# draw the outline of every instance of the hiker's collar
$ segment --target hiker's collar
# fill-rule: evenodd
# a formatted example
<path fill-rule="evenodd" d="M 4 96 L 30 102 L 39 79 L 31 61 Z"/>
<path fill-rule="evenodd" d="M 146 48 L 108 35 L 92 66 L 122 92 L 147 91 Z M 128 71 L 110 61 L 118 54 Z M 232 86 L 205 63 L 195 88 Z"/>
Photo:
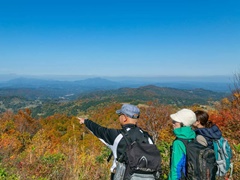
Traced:
<path fill-rule="evenodd" d="M 135 124 L 126 124 L 121 127 L 123 128 L 133 128 L 138 126 Z"/>

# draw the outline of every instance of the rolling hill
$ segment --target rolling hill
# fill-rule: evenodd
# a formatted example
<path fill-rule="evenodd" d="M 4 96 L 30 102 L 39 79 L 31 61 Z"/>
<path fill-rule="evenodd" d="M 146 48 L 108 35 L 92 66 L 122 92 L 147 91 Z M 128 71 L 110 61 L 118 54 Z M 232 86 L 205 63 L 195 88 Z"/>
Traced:
<path fill-rule="evenodd" d="M 47 80 L 25 79 L 16 79 L 0 84 L 0 112 L 3 112 L 7 110 L 17 111 L 24 108 L 30 108 L 36 117 L 40 115 L 47 116 L 57 113 L 65 113 L 71 115 L 76 115 L 80 112 L 88 110 L 88 108 L 96 106 L 103 103 L 110 103 L 114 102 L 119 103 L 126 102 L 136 104 L 141 103 L 145 103 L 149 101 L 157 101 L 162 104 L 168 104 L 176 106 L 186 106 L 196 104 L 208 104 L 212 102 L 221 100 L 224 97 L 228 96 L 228 93 L 208 90 L 201 88 L 191 88 L 187 89 L 185 85 L 182 89 L 169 87 L 163 87 L 155 85 L 145 85 L 135 84 L 129 85 L 126 83 L 115 82 L 100 78 L 91 78 L 91 79 L 69 82 L 71 81 L 57 81 Z"/>
<path fill-rule="evenodd" d="M 40 114 L 44 116 L 48 116 L 57 113 L 65 113 L 69 115 L 77 115 L 81 112 L 86 112 L 90 108 L 92 108 L 102 104 L 111 103 L 121 103 L 125 102 L 135 104 L 143 104 L 150 101 L 157 101 L 162 104 L 167 104 L 180 107 L 183 106 L 188 106 L 196 104 L 204 105 L 208 105 L 215 102 L 220 100 L 225 97 L 226 97 L 226 93 L 218 93 L 211 91 L 202 89 L 188 90 L 183 90 L 171 88 L 163 88 L 150 85 L 152 86 L 145 86 L 137 88 L 122 88 L 114 90 L 104 90 L 87 93 L 80 95 L 77 100 L 69 101 L 59 101 L 57 100 L 45 102 L 40 106 L 32 108 L 33 115 L 36 116 Z"/>

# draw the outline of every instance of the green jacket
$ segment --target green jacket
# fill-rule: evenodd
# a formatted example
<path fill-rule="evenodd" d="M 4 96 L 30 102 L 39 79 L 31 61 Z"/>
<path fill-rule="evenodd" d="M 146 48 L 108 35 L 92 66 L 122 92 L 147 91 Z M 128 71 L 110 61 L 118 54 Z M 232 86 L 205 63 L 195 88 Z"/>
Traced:
<path fill-rule="evenodd" d="M 172 146 L 172 151 L 171 156 L 170 173 L 168 177 L 168 180 L 178 180 L 180 179 L 182 174 L 186 175 L 185 174 L 186 170 L 185 166 L 186 162 L 186 150 L 185 146 L 182 141 L 178 140 L 174 140 Z M 176 137 L 184 139 L 194 139 L 195 137 L 196 136 L 194 131 L 188 126 L 185 127 L 177 128 L 173 131 L 176 136 Z"/>

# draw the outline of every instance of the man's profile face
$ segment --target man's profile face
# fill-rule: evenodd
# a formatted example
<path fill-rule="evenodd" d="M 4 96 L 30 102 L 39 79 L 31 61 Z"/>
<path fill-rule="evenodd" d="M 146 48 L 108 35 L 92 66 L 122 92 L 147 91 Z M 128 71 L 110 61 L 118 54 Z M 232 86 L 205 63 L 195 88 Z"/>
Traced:
<path fill-rule="evenodd" d="M 125 121 L 126 117 L 127 116 L 121 113 L 120 115 L 119 113 L 119 121 L 121 125 L 123 125 Z"/>

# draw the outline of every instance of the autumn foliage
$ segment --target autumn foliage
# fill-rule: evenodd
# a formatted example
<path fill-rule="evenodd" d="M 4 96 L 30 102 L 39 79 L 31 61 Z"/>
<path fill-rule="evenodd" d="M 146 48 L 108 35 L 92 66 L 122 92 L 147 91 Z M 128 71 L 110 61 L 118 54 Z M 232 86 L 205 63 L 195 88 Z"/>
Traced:
<path fill-rule="evenodd" d="M 36 119 L 32 118 L 30 109 L 24 109 L 15 114 L 10 111 L 6 111 L 0 115 L 0 177 L 12 179 L 22 179 L 26 180 L 31 179 L 49 179 L 53 180 L 66 179 L 76 180 L 101 179 L 109 179 L 111 162 L 106 162 L 110 153 L 109 149 L 106 147 L 83 126 L 80 125 L 76 117 L 63 114 L 56 114 L 43 118 Z M 170 114 L 177 111 L 177 107 L 163 105 L 156 101 L 143 104 L 137 104 L 141 111 L 140 118 L 138 124 L 142 129 L 147 131 L 151 134 L 157 145 L 161 153 L 163 161 L 162 162 L 163 173 L 162 178 L 166 180 L 169 169 L 169 150 L 171 143 L 174 138 L 172 131 L 171 122 L 169 118 Z M 203 108 L 199 106 L 187 107 L 194 110 L 199 108 L 208 111 L 211 120 L 219 126 L 222 131 L 224 136 L 228 139 L 233 149 L 234 155 L 234 177 L 240 177 L 240 166 L 239 162 L 240 146 L 240 93 L 234 92 L 231 98 L 225 98 L 214 107 L 208 108 Z M 118 122 L 118 117 L 115 111 L 120 108 L 122 104 L 114 103 L 103 104 L 90 108 L 86 111 L 80 111 L 79 115 L 84 116 L 104 126 L 114 128 L 121 128 Z"/>

